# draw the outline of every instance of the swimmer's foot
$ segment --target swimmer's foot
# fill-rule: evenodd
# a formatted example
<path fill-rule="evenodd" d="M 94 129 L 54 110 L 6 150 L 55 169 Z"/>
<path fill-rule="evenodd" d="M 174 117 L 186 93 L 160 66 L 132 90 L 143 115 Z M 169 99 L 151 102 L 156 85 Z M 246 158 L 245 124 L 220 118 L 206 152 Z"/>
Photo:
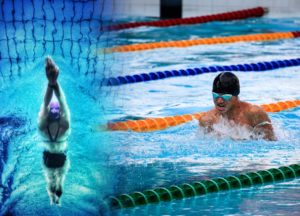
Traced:
<path fill-rule="evenodd" d="M 60 197 L 53 193 L 48 195 L 50 196 L 50 205 L 60 205 Z"/>
<path fill-rule="evenodd" d="M 62 194 L 62 188 L 60 187 L 56 190 L 55 194 L 56 192 L 57 197 L 59 197 L 60 198 Z"/>
<path fill-rule="evenodd" d="M 49 82 L 50 87 L 51 86 L 55 86 L 57 83 L 57 79 L 59 74 L 59 70 L 57 66 L 53 60 L 52 61 L 51 57 L 46 57 L 45 61 L 45 65 L 46 75 Z"/>

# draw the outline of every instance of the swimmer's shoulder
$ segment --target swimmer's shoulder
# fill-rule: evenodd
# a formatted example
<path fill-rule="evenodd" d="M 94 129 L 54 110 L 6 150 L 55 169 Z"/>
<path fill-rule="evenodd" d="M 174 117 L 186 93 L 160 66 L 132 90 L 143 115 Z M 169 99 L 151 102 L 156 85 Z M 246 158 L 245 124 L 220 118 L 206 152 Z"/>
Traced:
<path fill-rule="evenodd" d="M 257 114 L 259 115 L 266 114 L 265 110 L 260 106 L 251 104 L 249 106 L 249 113 L 252 114 Z"/>
<path fill-rule="evenodd" d="M 71 125 L 70 126 L 70 122 L 69 119 L 64 116 L 64 117 L 61 118 L 60 123 L 60 127 L 65 130 L 69 130 Z"/>
<path fill-rule="evenodd" d="M 248 118 L 251 123 L 252 126 L 256 126 L 258 124 L 262 122 L 271 122 L 267 114 L 264 109 L 260 106 L 247 103 L 249 105 L 247 105 L 248 107 L 247 114 L 246 114 Z"/>
<path fill-rule="evenodd" d="M 241 101 L 240 104 L 240 110 L 244 112 L 246 115 L 250 115 L 250 116 L 254 114 L 266 113 L 265 112 L 260 106 L 252 104 L 247 102 Z"/>

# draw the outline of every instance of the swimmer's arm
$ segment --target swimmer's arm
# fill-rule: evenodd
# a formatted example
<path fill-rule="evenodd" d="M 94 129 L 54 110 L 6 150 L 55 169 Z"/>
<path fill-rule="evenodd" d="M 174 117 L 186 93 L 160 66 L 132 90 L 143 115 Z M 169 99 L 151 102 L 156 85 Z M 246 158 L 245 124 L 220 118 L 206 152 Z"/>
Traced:
<path fill-rule="evenodd" d="M 41 107 L 40 113 L 39 114 L 39 118 L 38 125 L 40 130 L 42 130 L 46 127 L 47 123 L 48 109 L 49 104 L 53 95 L 53 90 L 52 88 L 48 86 L 46 92 L 46 93 L 44 97 L 44 102 Z"/>
<path fill-rule="evenodd" d="M 48 86 L 46 92 L 44 99 L 44 108 L 45 110 L 48 106 L 50 102 L 53 95 L 53 89 Z"/>
<path fill-rule="evenodd" d="M 254 129 L 255 133 L 261 134 L 262 133 L 264 134 L 263 139 L 270 141 L 276 141 L 277 139 L 274 133 L 273 127 L 271 123 L 267 124 L 265 124 L 256 126 Z"/>
<path fill-rule="evenodd" d="M 200 116 L 199 121 L 199 126 L 205 129 L 205 132 L 209 132 L 208 133 L 212 131 L 213 130 L 212 126 L 215 122 L 215 118 L 212 111 L 209 111 Z"/>
<path fill-rule="evenodd" d="M 41 109 L 39 113 L 38 123 L 38 127 L 40 130 L 44 130 L 47 126 L 47 120 L 48 112 L 48 108 L 44 106 L 46 105 L 44 104 L 42 104 Z"/>
<path fill-rule="evenodd" d="M 53 88 L 55 94 L 57 98 L 60 105 L 60 108 L 62 113 L 62 117 L 68 122 L 70 121 L 70 113 L 66 100 L 64 93 L 61 88 L 59 84 L 57 83 Z"/>
<path fill-rule="evenodd" d="M 250 121 L 252 125 L 253 129 L 256 134 L 263 134 L 263 139 L 271 141 L 276 141 L 277 139 L 274 133 L 273 127 L 270 119 L 267 114 L 261 107 L 255 106 L 252 109 L 251 107 L 250 118 L 251 118 Z"/>

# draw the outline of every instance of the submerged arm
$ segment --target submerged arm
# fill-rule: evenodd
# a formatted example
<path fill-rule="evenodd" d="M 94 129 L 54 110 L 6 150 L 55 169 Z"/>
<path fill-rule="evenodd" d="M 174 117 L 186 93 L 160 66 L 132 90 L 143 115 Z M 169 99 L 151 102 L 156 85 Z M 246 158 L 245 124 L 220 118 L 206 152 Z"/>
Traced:
<path fill-rule="evenodd" d="M 50 102 L 53 95 L 53 90 L 52 88 L 48 86 L 44 97 L 44 103 L 42 105 L 39 115 L 39 127 L 41 130 L 46 127 L 47 121 L 48 111 L 48 107 Z"/>
<path fill-rule="evenodd" d="M 213 129 L 213 124 L 215 124 L 217 120 L 213 110 L 209 110 L 211 111 L 206 112 L 202 115 L 200 116 L 199 121 L 199 126 L 203 128 L 204 128 L 205 132 L 211 132 Z"/>
<path fill-rule="evenodd" d="M 255 127 L 254 128 L 254 132 L 259 135 L 263 133 L 263 139 L 271 141 L 276 141 L 277 139 L 274 133 L 273 127 L 271 123 L 269 122 L 261 122 L 264 124 L 260 124 Z"/>
<path fill-rule="evenodd" d="M 254 132 L 258 135 L 263 135 L 263 139 L 271 141 L 276 141 L 277 139 L 274 133 L 273 127 L 270 119 L 267 114 L 261 107 L 255 106 L 253 107 L 251 111 L 251 115 L 250 118 Z"/>
<path fill-rule="evenodd" d="M 60 105 L 60 109 L 62 114 L 62 118 L 63 116 L 68 123 L 70 120 L 70 113 L 66 100 L 65 96 L 63 91 L 58 83 L 55 83 L 57 84 L 52 87 L 57 98 Z"/>

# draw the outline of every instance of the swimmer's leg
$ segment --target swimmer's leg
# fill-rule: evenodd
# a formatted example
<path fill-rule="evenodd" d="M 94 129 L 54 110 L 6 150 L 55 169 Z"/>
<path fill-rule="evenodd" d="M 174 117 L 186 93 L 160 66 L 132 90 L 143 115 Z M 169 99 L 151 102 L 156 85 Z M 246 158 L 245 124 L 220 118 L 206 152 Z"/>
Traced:
<path fill-rule="evenodd" d="M 50 200 L 50 204 L 52 205 L 57 203 L 57 197 L 55 191 L 56 193 L 56 177 L 55 170 L 53 169 L 46 168 L 46 174 L 45 172 L 47 184 L 47 190 Z"/>

